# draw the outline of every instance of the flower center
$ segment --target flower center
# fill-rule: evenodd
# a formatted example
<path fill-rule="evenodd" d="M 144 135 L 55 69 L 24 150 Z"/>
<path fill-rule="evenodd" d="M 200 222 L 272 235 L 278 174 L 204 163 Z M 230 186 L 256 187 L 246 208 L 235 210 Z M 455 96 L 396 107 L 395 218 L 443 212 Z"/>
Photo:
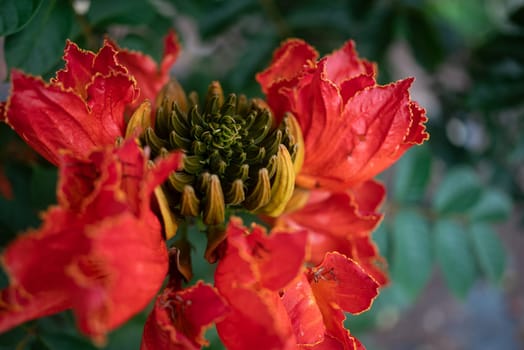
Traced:
<path fill-rule="evenodd" d="M 277 215 L 282 212 L 293 191 L 295 176 L 293 164 L 299 146 L 296 141 L 287 116 L 276 126 L 271 113 L 263 101 L 255 99 L 248 101 L 245 96 L 232 94 L 225 98 L 218 82 L 210 84 L 202 109 L 195 93 L 190 94 L 188 104 L 177 99 L 165 98 L 157 111 L 155 127 L 146 129 L 142 136 L 142 144 L 150 146 L 153 158 L 165 152 L 180 150 L 184 152 L 183 167 L 170 175 L 164 189 L 172 199 L 170 205 L 176 214 L 183 216 L 202 216 L 206 225 L 217 225 L 224 221 L 226 207 L 242 208 L 271 215 Z"/>

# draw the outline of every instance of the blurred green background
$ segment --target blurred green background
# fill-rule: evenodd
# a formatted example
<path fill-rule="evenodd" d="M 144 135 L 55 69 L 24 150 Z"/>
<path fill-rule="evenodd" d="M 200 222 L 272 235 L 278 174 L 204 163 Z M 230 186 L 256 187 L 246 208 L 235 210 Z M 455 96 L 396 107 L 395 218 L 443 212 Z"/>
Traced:
<path fill-rule="evenodd" d="M 495 0 L 329 0 L 191 0 L 113 0 L 0 0 L 0 101 L 7 98 L 11 67 L 49 78 L 64 64 L 61 59 L 66 38 L 70 38 L 84 48 L 97 51 L 107 34 L 121 46 L 145 52 L 160 60 L 163 44 L 162 39 L 169 28 L 175 28 L 184 49 L 172 72 L 187 89 L 203 93 L 211 80 L 220 80 L 226 92 L 242 92 L 252 97 L 262 95 L 253 75 L 266 67 L 279 43 L 289 37 L 304 38 L 324 55 L 336 49 L 349 39 L 355 39 L 360 56 L 378 62 L 380 83 L 385 83 L 409 76 L 416 76 L 411 96 L 427 109 L 431 140 L 423 146 L 413 149 L 395 166 L 380 177 L 388 187 L 388 200 L 384 207 L 386 218 L 374 236 L 389 264 L 392 283 L 381 294 L 370 312 L 349 318 L 348 325 L 369 349 L 524 349 L 524 243 L 522 210 L 524 181 L 524 1 Z M 2 247 L 25 228 L 38 226 L 38 212 L 55 202 L 56 170 L 28 149 L 8 127 L 0 124 L 0 169 L 12 185 L 11 192 L 0 189 L 0 243 Z M 76 333 L 70 313 L 63 314 L 32 322 L 0 336 L 0 349 L 94 349 L 94 345 Z M 145 314 L 141 314 L 111 335 L 106 349 L 138 349 Z M 196 259 L 198 276 L 209 279 L 213 270 Z M 212 330 L 212 349 L 221 349 Z M 8 283 L 3 275 L 2 286 Z"/>

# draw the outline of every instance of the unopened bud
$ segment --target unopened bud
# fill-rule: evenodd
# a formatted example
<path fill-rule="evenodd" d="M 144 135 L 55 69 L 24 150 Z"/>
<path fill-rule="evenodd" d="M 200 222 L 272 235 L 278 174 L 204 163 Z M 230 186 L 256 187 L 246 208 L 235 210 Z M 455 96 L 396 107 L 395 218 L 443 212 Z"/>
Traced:
<path fill-rule="evenodd" d="M 131 136 L 138 137 L 140 133 L 147 129 L 147 128 L 151 126 L 151 105 L 149 101 L 145 100 L 134 112 L 129 120 L 127 125 L 125 134 L 126 138 Z"/>

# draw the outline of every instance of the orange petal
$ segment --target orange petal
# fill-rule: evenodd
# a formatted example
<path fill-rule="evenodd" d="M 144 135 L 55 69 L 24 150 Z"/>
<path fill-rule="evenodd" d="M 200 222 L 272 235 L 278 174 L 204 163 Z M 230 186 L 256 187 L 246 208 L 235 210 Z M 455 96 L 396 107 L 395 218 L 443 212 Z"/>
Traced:
<path fill-rule="evenodd" d="M 203 337 L 206 329 L 214 322 L 222 317 L 228 310 L 227 306 L 214 288 L 199 281 L 197 284 L 186 289 L 176 291 L 167 287 L 157 299 L 153 310 L 146 322 L 140 350 L 172 349 L 182 350 L 199 349 L 210 344 Z"/>
<path fill-rule="evenodd" d="M 140 52 L 118 48 L 116 44 L 110 41 L 109 42 L 118 52 L 117 57 L 118 63 L 126 67 L 130 74 L 136 79 L 137 85 L 140 91 L 140 98 L 130 107 L 135 108 L 145 99 L 154 102 L 158 93 L 161 89 L 169 80 L 169 71 L 171 67 L 175 62 L 180 52 L 180 46 L 175 33 L 172 31 L 164 38 L 164 55 L 159 66 L 151 57 Z"/>

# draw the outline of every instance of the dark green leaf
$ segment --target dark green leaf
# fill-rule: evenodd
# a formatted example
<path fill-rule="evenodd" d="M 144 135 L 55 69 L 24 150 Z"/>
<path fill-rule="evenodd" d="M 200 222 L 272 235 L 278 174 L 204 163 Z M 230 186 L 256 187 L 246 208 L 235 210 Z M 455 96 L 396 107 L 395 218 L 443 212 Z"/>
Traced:
<path fill-rule="evenodd" d="M 464 230 L 458 223 L 450 220 L 441 220 L 436 223 L 434 228 L 435 240 L 435 254 L 442 271 L 446 283 L 453 293 L 460 297 L 465 297 L 470 289 L 473 285 L 477 276 L 477 272 L 475 266 L 475 259 L 472 251 L 467 233 Z"/>
<path fill-rule="evenodd" d="M 247 47 L 243 50 L 244 54 L 238 59 L 238 63 L 231 70 L 227 77 L 228 87 L 235 91 L 241 91 L 250 96 L 255 96 L 259 94 L 259 85 L 255 83 L 255 74 L 265 68 L 268 63 L 266 60 L 270 58 L 273 51 L 277 46 L 278 42 L 277 38 L 274 32 L 269 27 L 251 36 L 246 38 L 248 40 Z"/>
<path fill-rule="evenodd" d="M 487 64 L 496 64 L 500 62 L 504 59 L 509 59 L 524 63 L 524 35 L 520 33 L 511 33 L 503 34 L 501 33 L 496 36 L 477 49 L 474 54 L 476 59 L 480 59 Z"/>
<path fill-rule="evenodd" d="M 485 77 L 474 85 L 469 97 L 469 104 L 474 108 L 484 108 L 490 110 L 502 110 L 522 105 L 524 100 L 524 68 L 519 71 L 505 74 L 495 73 L 490 77 Z"/>
<path fill-rule="evenodd" d="M 0 36 L 6 36 L 14 33 L 22 29 L 32 18 L 42 4 L 42 0 L 0 0 Z"/>
<path fill-rule="evenodd" d="M 395 166 L 395 175 L 393 185 L 393 195 L 399 202 L 406 203 L 415 202 L 423 198 L 426 188 L 430 179 L 432 158 L 426 147 L 415 147 L 404 155 Z"/>
<path fill-rule="evenodd" d="M 376 7 L 377 0 L 354 0 L 348 2 L 349 12 L 352 18 L 359 19 L 366 18 L 369 13 L 372 12 L 373 8 Z"/>
<path fill-rule="evenodd" d="M 80 350 L 96 350 L 99 349 L 95 346 L 88 340 L 78 335 L 77 336 L 68 334 L 58 333 L 44 333 L 39 336 L 40 341 L 44 344 L 51 350 L 67 350 L 71 349 Z"/>
<path fill-rule="evenodd" d="M 113 0 L 111 1 L 95 0 L 90 2 L 91 3 L 87 16 L 89 22 L 96 26 L 103 27 L 109 25 L 119 24 L 136 25 L 147 23 L 154 17 L 156 10 L 149 1 L 137 0 Z"/>
<path fill-rule="evenodd" d="M 56 192 L 57 178 L 58 176 L 56 167 L 46 167 L 34 166 L 33 172 L 30 185 L 32 206 L 37 210 L 44 210 L 51 204 L 56 203 Z"/>
<path fill-rule="evenodd" d="M 6 37 L 5 44 L 5 50 L 6 60 L 9 67 L 16 67 L 21 69 L 28 73 L 39 75 L 47 73 L 59 63 L 61 59 L 66 40 L 70 33 L 72 26 L 74 14 L 72 8 L 64 2 L 58 1 L 47 1 L 45 5 L 40 7 L 32 21 L 21 31 Z"/>
<path fill-rule="evenodd" d="M 357 39 L 357 48 L 362 57 L 373 60 L 380 61 L 384 60 L 389 47 L 394 40 L 396 33 L 397 23 L 398 16 L 392 7 L 379 6 L 369 16 L 370 20 L 366 23 L 366 27 L 361 35 Z M 389 83 L 390 80 L 387 79 L 387 65 L 380 64 L 379 83 Z"/>
<path fill-rule="evenodd" d="M 330 28 L 345 32 L 348 30 L 350 23 L 346 14 L 347 10 L 347 4 L 339 1 L 337 2 L 332 1 L 329 7 L 320 2 L 314 2 L 310 3 L 306 6 L 300 6 L 286 16 L 286 22 L 295 30 L 299 28 Z"/>
<path fill-rule="evenodd" d="M 461 44 L 464 48 L 464 44 L 471 45 L 478 41 L 483 39 L 488 32 L 496 27 L 491 11 L 492 7 L 490 6 L 481 5 L 478 0 L 463 0 L 459 1 L 453 0 L 440 0 L 436 1 L 424 1 L 428 8 L 428 14 L 434 18 L 439 16 L 449 28 L 447 33 L 451 34 L 446 37 L 446 44 L 449 45 L 449 41 L 454 40 L 453 36 L 462 37 L 465 42 Z"/>
<path fill-rule="evenodd" d="M 118 40 L 118 45 L 121 47 L 142 52 L 151 56 L 158 62 L 160 62 L 164 47 L 164 37 L 172 26 L 172 20 L 157 14 L 150 21 L 146 28 L 138 32 L 133 32 Z"/>
<path fill-rule="evenodd" d="M 392 236 L 393 240 L 392 244 L 391 275 L 394 283 L 398 283 L 406 292 L 411 298 L 415 298 L 419 293 L 430 277 L 432 268 L 432 257 L 431 244 L 428 221 L 418 213 L 413 211 L 401 211 L 394 217 Z"/>
<path fill-rule="evenodd" d="M 375 243 L 377 246 L 381 255 L 387 258 L 385 259 L 389 261 L 388 257 L 390 253 L 390 242 L 389 234 L 387 231 L 386 225 L 383 221 L 382 223 L 372 234 L 372 238 Z"/>
<path fill-rule="evenodd" d="M 517 25 L 521 27 L 524 27 L 524 5 L 523 7 L 522 5 L 518 7 L 511 13 L 509 17 L 512 22 Z"/>
<path fill-rule="evenodd" d="M 406 38 L 412 49 L 414 55 L 418 62 L 422 64 L 428 70 L 432 71 L 443 61 L 444 55 L 444 50 L 442 42 L 438 32 L 430 17 L 420 10 L 414 7 L 406 8 L 404 22 Z"/>
<path fill-rule="evenodd" d="M 6 332 L 0 333 L 0 349 L 4 350 L 13 349 L 27 349 L 23 345 L 24 340 L 28 339 L 28 335 L 26 330 L 21 327 L 17 327 L 10 330 Z"/>
<path fill-rule="evenodd" d="M 104 350 L 138 349 L 141 348 L 140 347 L 144 325 L 148 314 L 144 312 L 138 314 L 130 320 L 110 334 L 109 337 L 108 343 Z"/>
<path fill-rule="evenodd" d="M 475 253 L 480 266 L 484 274 L 494 283 L 499 283 L 504 273 L 506 262 L 506 256 L 504 248 L 499 237 L 488 224 L 475 224 L 470 227 L 470 233 Z"/>
<path fill-rule="evenodd" d="M 460 167 L 449 170 L 438 187 L 435 194 L 433 203 L 435 208 L 440 214 L 459 213 L 463 213 L 475 205 L 481 197 L 482 189 L 476 174 L 471 168 L 464 167 Z"/>
<path fill-rule="evenodd" d="M 254 10 L 259 10 L 257 1 L 253 0 L 238 0 L 236 1 L 222 1 L 212 2 L 212 9 L 205 12 L 203 14 L 200 18 L 200 26 L 201 32 L 204 37 L 213 36 L 226 30 L 239 21 L 242 15 L 246 14 L 250 11 L 254 13 Z M 261 30 L 266 28 L 257 28 Z"/>
<path fill-rule="evenodd" d="M 478 202 L 469 211 L 469 215 L 472 221 L 476 222 L 481 221 L 496 222 L 506 220 L 511 213 L 512 207 L 512 202 L 510 197 L 504 192 L 494 189 L 484 189 Z"/>
<path fill-rule="evenodd" d="M 4 168 L 4 170 L 9 180 L 13 190 L 14 198 L 10 199 L 6 199 L 0 196 L 0 244 L 4 244 L 11 240 L 15 234 L 30 227 L 37 227 L 39 222 L 36 211 L 32 209 L 31 202 L 30 184 L 31 178 L 31 169 L 25 166 L 17 164 L 7 163 Z"/>

